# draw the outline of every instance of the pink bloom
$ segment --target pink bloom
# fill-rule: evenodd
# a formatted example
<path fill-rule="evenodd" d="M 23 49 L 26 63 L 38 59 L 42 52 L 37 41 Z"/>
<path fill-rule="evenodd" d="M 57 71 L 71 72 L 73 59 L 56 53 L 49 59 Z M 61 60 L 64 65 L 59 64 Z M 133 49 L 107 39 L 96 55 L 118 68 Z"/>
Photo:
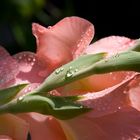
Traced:
<path fill-rule="evenodd" d="M 60 95 L 77 95 L 82 94 L 86 97 L 79 102 L 94 109 L 90 112 L 69 120 L 61 121 L 49 116 L 45 116 L 37 113 L 31 113 L 19 114 L 17 118 L 25 120 L 28 125 L 26 128 L 26 134 L 21 138 L 24 140 L 24 136 L 27 136 L 28 126 L 33 140 L 39 140 L 37 139 L 47 140 L 90 140 L 95 139 L 99 140 L 106 139 L 104 140 L 119 139 L 125 140 L 132 139 L 138 139 L 140 136 L 140 122 L 139 124 L 140 114 L 139 112 L 140 108 L 138 91 L 139 93 L 139 77 L 133 72 L 114 72 L 108 74 L 96 75 L 88 77 L 67 85 L 61 88 L 57 89 Z M 127 49 L 133 45 L 136 41 L 123 37 L 112 36 L 100 40 L 94 43 L 89 46 L 94 34 L 94 28 L 91 23 L 84 19 L 76 17 L 70 17 L 62 20 L 52 27 L 46 28 L 35 23 L 33 25 L 33 33 L 37 40 L 37 50 L 36 54 L 29 52 L 22 52 L 11 57 L 4 49 L 0 48 L 0 70 L 0 78 L 5 80 L 0 81 L 0 88 L 4 88 L 16 84 L 27 82 L 31 84 L 23 90 L 20 94 L 24 94 L 34 89 L 53 71 L 58 67 L 74 59 L 83 54 L 102 52 L 108 52 L 108 57 L 119 52 Z M 0 135 L 7 135 L 13 139 L 19 139 L 8 131 L 15 127 L 13 122 L 11 129 L 9 126 L 5 129 L 6 131 L 0 129 Z M 17 134 L 15 130 L 13 134 Z M 8 73 L 12 72 L 12 74 Z"/>
<path fill-rule="evenodd" d="M 0 140 L 26 140 L 27 138 L 29 127 L 26 121 L 23 120 L 18 117 L 15 116 L 11 114 L 6 114 L 4 115 L 0 115 Z"/>
<path fill-rule="evenodd" d="M 37 49 L 37 53 L 26 52 L 22 52 L 17 54 L 12 57 L 2 48 L 0 53 L 2 54 L 1 61 L 0 63 L 4 64 L 4 56 L 9 57 L 9 62 L 7 59 L 4 66 L 6 67 L 1 67 L 2 73 L 0 70 L 0 76 L 2 76 L 3 81 L 1 81 L 2 85 L 6 85 L 1 87 L 2 88 L 8 87 L 16 84 L 25 83 L 30 83 L 30 85 L 24 89 L 20 95 L 24 94 L 36 88 L 54 69 L 72 60 L 73 58 L 78 56 L 84 49 L 92 39 L 93 33 L 93 25 L 89 22 L 83 19 L 76 17 L 71 18 L 66 18 L 58 23 L 59 24 L 51 29 L 47 29 L 37 24 L 33 24 L 33 34 L 37 37 L 37 41 L 39 45 Z M 66 138 L 64 133 L 60 125 L 55 118 L 47 116 L 42 115 L 37 113 L 29 113 L 25 114 L 20 114 L 19 117 L 24 119 L 29 125 L 29 129 L 31 136 L 33 140 L 44 139 L 59 140 L 65 140 Z M 10 71 L 13 72 L 12 77 L 3 75 L 5 69 L 10 69 L 6 74 L 10 75 Z M 46 50 L 43 44 L 50 40 L 50 44 Z M 63 31 L 67 30 L 69 28 L 72 30 L 68 33 Z M 9 135 L 9 133 L 2 132 L 4 133 L 0 135 Z M 38 34 L 42 37 L 40 38 L 36 35 Z M 55 45 L 51 45 L 53 40 L 54 44 Z M 48 32 L 48 40 L 46 35 Z M 86 35 L 90 37 L 86 39 Z M 42 54 L 45 50 L 46 54 Z M 55 30 L 54 33 L 50 30 Z M 14 135 L 11 137 L 15 139 Z M 65 43 L 64 40 L 68 40 Z M 80 27 L 77 26 L 80 24 Z M 10 62 L 14 61 L 14 63 Z"/>

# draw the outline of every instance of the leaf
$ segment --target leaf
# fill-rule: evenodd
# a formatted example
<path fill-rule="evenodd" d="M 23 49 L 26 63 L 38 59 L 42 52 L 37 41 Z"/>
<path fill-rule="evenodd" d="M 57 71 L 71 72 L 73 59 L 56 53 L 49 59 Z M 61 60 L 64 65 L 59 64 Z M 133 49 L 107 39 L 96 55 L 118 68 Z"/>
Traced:
<path fill-rule="evenodd" d="M 79 104 L 71 102 L 71 96 L 69 101 L 69 97 L 65 98 L 57 96 L 50 96 L 46 97 L 38 95 L 26 95 L 23 97 L 19 97 L 19 99 L 14 100 L 10 102 L 9 103 L 2 106 L 0 106 L 0 114 L 7 113 L 19 113 L 32 112 L 36 112 L 47 115 L 51 115 L 59 119 L 63 119 L 62 120 L 66 119 L 70 119 L 79 115 L 87 112 L 91 110 L 91 109 L 85 107 Z"/>
<path fill-rule="evenodd" d="M 99 54 L 94 54 L 86 55 L 82 56 L 75 60 L 67 64 L 66 64 L 59 68 L 54 71 L 40 86 L 37 90 L 37 93 L 46 92 L 51 91 L 51 90 L 64 85 L 68 83 L 72 82 L 79 79 L 79 78 L 86 77 L 88 75 L 89 75 L 86 71 L 88 68 L 92 66 L 97 62 L 102 59 L 106 56 L 106 53 L 97 53 Z"/>
<path fill-rule="evenodd" d="M 8 88 L 0 90 L 0 105 L 2 105 L 12 100 L 19 92 L 21 90 L 26 86 L 28 85 L 26 84 L 22 84 Z"/>
<path fill-rule="evenodd" d="M 111 57 L 103 59 L 105 55 L 105 53 L 101 53 L 92 55 L 88 55 L 81 57 L 80 58 L 69 63 L 61 67 L 51 74 L 39 88 L 36 90 L 41 93 L 42 92 L 49 91 L 51 90 L 59 87 L 82 78 L 95 74 L 101 74 L 116 71 L 135 71 L 140 72 L 140 52 L 134 51 L 126 51 L 115 55 Z M 76 70 L 77 68 L 77 72 Z"/>
<path fill-rule="evenodd" d="M 107 58 L 103 60 L 102 60 L 94 65 L 90 70 L 87 70 L 87 72 L 90 71 L 92 71 L 93 74 L 98 74 L 111 72 L 116 71 L 133 71 L 140 72 L 140 52 L 130 51 L 126 51 L 128 52 L 122 52 L 124 53 L 117 54 L 109 58 Z"/>

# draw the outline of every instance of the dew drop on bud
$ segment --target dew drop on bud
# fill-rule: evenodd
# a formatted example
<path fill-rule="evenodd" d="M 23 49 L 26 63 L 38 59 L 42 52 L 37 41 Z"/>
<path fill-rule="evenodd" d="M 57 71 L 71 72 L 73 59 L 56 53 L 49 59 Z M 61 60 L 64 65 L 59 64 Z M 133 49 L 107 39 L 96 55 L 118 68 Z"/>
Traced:
<path fill-rule="evenodd" d="M 73 74 L 69 72 L 66 74 L 67 79 L 68 78 L 71 77 Z"/>
<path fill-rule="evenodd" d="M 18 101 L 19 101 L 23 100 L 24 96 L 20 96 L 18 99 Z"/>

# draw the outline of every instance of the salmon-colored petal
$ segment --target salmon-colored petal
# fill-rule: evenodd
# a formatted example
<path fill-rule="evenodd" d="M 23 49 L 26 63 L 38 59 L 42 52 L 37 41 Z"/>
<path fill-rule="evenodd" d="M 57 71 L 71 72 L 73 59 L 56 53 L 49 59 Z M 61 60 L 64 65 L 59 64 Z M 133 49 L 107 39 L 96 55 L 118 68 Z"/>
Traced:
<path fill-rule="evenodd" d="M 135 73 L 129 72 L 110 72 L 112 73 L 90 76 L 88 77 L 67 85 L 62 88 L 61 88 L 60 92 L 65 95 L 69 95 L 82 94 L 87 92 L 88 91 L 90 92 L 95 91 L 95 92 L 106 89 L 106 88 L 111 87 L 115 85 L 120 83 L 124 79 L 132 76 Z M 103 52 L 108 52 L 108 56 L 109 56 L 113 55 L 122 51 L 125 51 L 132 46 L 135 42 L 136 41 L 125 37 L 115 36 L 111 36 L 99 40 L 87 47 L 85 51 L 85 54 L 93 54 Z"/>
<path fill-rule="evenodd" d="M 29 132 L 29 127 L 27 123 L 23 120 L 11 114 L 6 114 L 4 115 L 0 115 L 0 135 L 7 136 L 13 139 L 14 140 L 27 140 L 28 130 Z"/>
<path fill-rule="evenodd" d="M 90 93 L 83 95 L 86 98 L 83 98 L 80 102 L 86 106 L 87 106 L 94 109 L 93 111 L 88 113 L 88 116 L 97 117 L 98 117 L 110 114 L 116 112 L 121 109 L 130 105 L 130 102 L 129 95 L 125 93 L 128 88 L 129 83 L 137 77 L 137 74 L 134 75 L 120 83 L 115 86 L 108 88 L 99 92 Z"/>
<path fill-rule="evenodd" d="M 64 86 L 64 87 L 58 89 L 58 90 L 61 94 L 61 95 L 65 96 L 64 95 L 68 96 L 69 95 L 77 95 L 84 94 L 88 92 L 97 92 L 105 89 L 116 85 L 120 83 L 125 79 L 125 80 L 129 78 L 134 75 L 135 75 L 135 72 L 113 72 L 106 74 L 102 74 L 98 75 L 90 76 L 86 78 L 76 81 Z"/>
<path fill-rule="evenodd" d="M 29 123 L 31 138 L 33 140 L 66 140 L 65 134 L 64 133 L 60 125 L 55 118 L 43 115 L 36 113 L 30 113 L 26 114 L 20 114 L 19 116 L 25 120 Z"/>
<path fill-rule="evenodd" d="M 117 53 L 119 53 L 123 51 L 125 51 L 134 45 L 135 42 L 136 41 L 125 37 L 117 36 L 111 36 L 99 40 L 92 44 L 86 49 L 86 53 L 88 54 L 95 53 L 104 52 L 108 52 L 108 56 L 111 56 Z M 93 85 L 95 88 L 96 86 L 95 91 L 103 90 L 104 89 L 115 85 L 121 82 L 123 79 L 128 77 L 132 75 L 130 74 L 134 74 L 133 73 L 129 72 L 113 72 L 113 73 L 97 75 L 96 76 L 92 76 L 87 80 L 87 84 L 91 86 Z M 101 83 L 102 80 L 102 85 Z"/>
<path fill-rule="evenodd" d="M 139 112 L 140 110 L 140 76 L 131 81 L 126 91 L 126 95 L 127 93 L 129 95 L 129 99 L 131 102 L 131 106 L 138 110 Z"/>
<path fill-rule="evenodd" d="M 19 67 L 19 71 L 20 71 L 18 75 L 16 77 L 16 81 L 18 84 L 21 83 L 40 83 L 46 78 L 47 74 L 47 70 L 46 66 L 43 66 L 42 64 L 37 58 L 34 53 L 30 52 L 22 52 L 17 54 L 16 54 L 13 56 L 16 60 L 18 63 Z M 42 71 L 46 71 L 46 75 L 42 75 Z"/>
<path fill-rule="evenodd" d="M 130 82 L 130 81 L 134 79 L 132 76 L 129 80 L 125 80 L 125 81 L 113 87 L 107 89 L 100 92 L 86 94 L 84 95 L 86 98 L 81 100 L 80 103 L 94 109 L 92 111 L 83 115 L 77 117 L 70 120 L 65 121 L 61 121 L 62 126 L 66 134 L 68 140 L 90 140 L 95 139 L 100 140 L 104 139 L 105 140 L 125 140 L 132 139 L 140 137 L 140 125 L 139 118 L 140 120 L 140 115 L 139 111 L 136 110 L 130 106 L 129 94 L 126 94 L 126 91 Z"/>
<path fill-rule="evenodd" d="M 88 54 L 92 54 L 102 52 L 107 52 L 109 57 L 117 53 L 119 53 L 123 51 L 125 51 L 134 45 L 135 42 L 136 41 L 125 37 L 115 36 L 111 36 L 99 40 L 92 44 L 86 49 L 85 53 Z M 107 74 L 102 74 L 94 76 L 90 76 L 87 80 L 86 83 L 94 88 L 95 86 L 94 91 L 97 91 L 102 90 L 106 88 L 111 87 L 119 83 L 124 79 L 127 78 L 133 74 L 134 73 L 128 72 L 115 72 Z"/>
<path fill-rule="evenodd" d="M 0 135 L 0 140 L 14 140 L 8 136 L 4 135 Z"/>
<path fill-rule="evenodd" d="M 19 70 L 18 65 L 16 61 L 17 60 L 14 60 L 4 48 L 0 47 L 0 88 L 5 88 L 11 85 L 15 82 L 15 76 L 18 74 Z"/>
<path fill-rule="evenodd" d="M 132 46 L 135 42 L 135 40 L 130 39 L 126 37 L 116 36 L 108 36 L 110 37 L 106 37 L 97 41 L 89 46 L 90 47 L 86 48 L 85 52 L 86 54 L 90 54 L 102 52 L 108 52 L 109 56 L 110 56 L 122 51 L 125 51 Z"/>
<path fill-rule="evenodd" d="M 10 56 L 8 52 L 1 46 L 0 47 L 0 60 L 4 59 L 9 56 Z"/>
<path fill-rule="evenodd" d="M 88 21 L 84 19 L 77 17 L 67 17 L 62 20 L 55 25 L 51 27 L 46 28 L 38 24 L 34 23 L 33 23 L 32 27 L 33 33 L 35 36 L 37 40 L 37 57 L 41 60 L 48 66 L 50 71 L 51 71 L 60 66 L 70 61 L 74 58 L 78 56 L 82 53 L 86 46 L 88 46 L 93 37 L 94 33 L 94 28 L 92 24 Z"/>
<path fill-rule="evenodd" d="M 99 92 L 85 94 L 85 99 L 82 100 L 81 103 L 89 107 L 94 109 L 93 111 L 88 113 L 88 116 L 97 117 L 103 116 L 106 115 L 113 113 L 130 104 L 130 101 L 128 97 L 128 94 L 125 94 L 125 91 L 127 86 L 131 79 L 130 79 L 126 82 L 125 80 L 124 83 L 121 83 L 115 86 L 104 90 Z"/>
<path fill-rule="evenodd" d="M 61 122 L 65 132 L 66 132 L 67 136 L 67 140 L 94 140 L 92 139 L 99 140 L 130 140 L 128 139 L 132 140 L 136 139 L 137 140 L 140 138 L 140 113 L 136 110 L 130 107 L 126 108 L 124 108 L 121 110 L 112 114 L 101 117 L 93 118 L 86 116 L 85 117 L 81 116 L 74 119 Z"/>
<path fill-rule="evenodd" d="M 25 89 L 24 87 L 17 95 L 16 98 L 18 98 L 22 96 L 22 97 L 26 95 L 24 94 L 27 94 L 39 87 L 40 83 L 32 83 L 28 84 L 26 87 L 25 85 Z"/>

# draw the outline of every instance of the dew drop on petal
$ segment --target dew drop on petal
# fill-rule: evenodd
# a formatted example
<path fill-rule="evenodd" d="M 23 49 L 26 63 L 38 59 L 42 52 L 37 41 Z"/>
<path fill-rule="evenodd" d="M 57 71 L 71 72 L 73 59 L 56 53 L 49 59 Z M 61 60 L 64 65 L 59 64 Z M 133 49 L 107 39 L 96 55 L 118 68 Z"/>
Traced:
<path fill-rule="evenodd" d="M 48 29 L 51 29 L 52 27 L 53 26 L 48 26 Z"/>
<path fill-rule="evenodd" d="M 121 108 L 119 105 L 118 109 L 120 110 Z"/>

